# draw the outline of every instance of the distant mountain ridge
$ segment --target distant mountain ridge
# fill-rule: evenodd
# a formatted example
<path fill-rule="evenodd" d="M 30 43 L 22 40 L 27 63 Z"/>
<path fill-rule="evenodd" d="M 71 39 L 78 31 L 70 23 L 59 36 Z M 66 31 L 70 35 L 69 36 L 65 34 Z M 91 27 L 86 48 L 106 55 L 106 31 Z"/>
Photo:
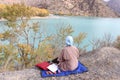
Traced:
<path fill-rule="evenodd" d="M 108 5 L 108 6 L 114 10 L 116 12 L 120 13 L 120 0 L 111 0 L 107 3 Z"/>
<path fill-rule="evenodd" d="M 103 0 L 34 0 L 36 1 L 31 0 L 1 0 L 0 3 L 8 3 L 6 4 L 14 3 L 19 3 L 23 2 L 27 5 L 34 6 L 42 8 L 44 8 L 48 9 L 51 13 L 62 14 L 73 15 L 88 16 L 104 17 L 118 17 L 118 16 L 114 11 L 109 8 Z M 7 2 L 9 1 L 9 3 Z"/>

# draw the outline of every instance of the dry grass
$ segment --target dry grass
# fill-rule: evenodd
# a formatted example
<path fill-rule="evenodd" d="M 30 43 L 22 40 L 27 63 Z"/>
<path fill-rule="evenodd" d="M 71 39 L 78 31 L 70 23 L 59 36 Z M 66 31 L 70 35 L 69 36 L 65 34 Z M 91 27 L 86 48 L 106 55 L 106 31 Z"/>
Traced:
<path fill-rule="evenodd" d="M 1 80 L 120 80 L 120 71 L 119 73 L 120 69 L 119 67 L 120 65 L 120 61 L 119 63 L 120 59 L 120 51 L 118 49 L 111 47 L 105 47 L 88 53 L 87 53 L 80 57 L 80 60 L 83 64 L 84 62 L 84 65 L 88 67 L 89 71 L 82 74 L 71 75 L 67 76 L 59 77 L 55 77 L 41 78 L 40 74 L 40 70 L 36 68 L 28 69 L 27 69 L 20 71 L 8 72 L 0 73 L 0 76 Z"/>

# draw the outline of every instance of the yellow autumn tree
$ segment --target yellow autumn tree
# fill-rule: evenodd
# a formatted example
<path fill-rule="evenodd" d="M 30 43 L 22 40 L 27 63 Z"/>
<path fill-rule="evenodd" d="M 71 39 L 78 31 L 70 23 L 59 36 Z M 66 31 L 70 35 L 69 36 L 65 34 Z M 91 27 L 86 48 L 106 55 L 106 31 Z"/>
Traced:
<path fill-rule="evenodd" d="M 0 20 L 2 17 L 2 12 L 3 12 L 5 7 L 7 6 L 3 4 L 0 4 Z"/>
<path fill-rule="evenodd" d="M 54 55 L 60 52 L 61 48 L 63 47 L 65 43 L 64 41 L 66 36 L 71 35 L 74 31 L 71 25 L 66 25 L 68 26 L 61 25 L 60 27 L 55 34 L 51 36 L 52 35 L 48 35 L 50 34 L 45 35 L 46 30 L 42 30 L 42 27 L 39 22 L 29 23 L 30 18 L 35 15 L 36 14 L 41 16 L 43 16 L 48 15 L 48 11 L 47 11 L 44 9 L 37 9 L 35 13 L 35 14 L 31 8 L 23 4 L 15 4 L 11 5 L 7 5 L 2 13 L 2 17 L 6 19 L 7 20 L 5 24 L 7 27 L 8 25 L 8 29 L 0 33 L 0 40 L 3 41 L 8 41 L 9 44 L 5 46 L 8 48 L 3 48 L 2 46 L 1 53 L 2 53 L 4 53 L 0 57 L 5 56 L 5 53 L 9 56 L 8 52 L 11 50 L 14 51 L 16 51 L 16 55 L 14 55 L 14 52 L 10 52 L 11 56 L 15 56 L 13 58 L 16 63 L 20 64 L 21 68 L 21 69 L 30 67 L 34 65 L 39 62 L 44 61 L 50 60 L 54 57 L 55 57 Z M 9 57 L 5 57 L 9 60 L 7 62 L 5 61 L 2 61 L 7 64 L 11 58 L 9 59 Z M 10 45 L 14 46 L 13 47 L 13 49 L 9 46 Z M 15 64 L 11 62 L 10 64 L 12 65 Z M 2 49 L 4 49 L 4 51 L 2 52 Z M 17 50 L 13 50 L 15 48 Z M 5 68 L 7 68 L 6 66 Z"/>
<path fill-rule="evenodd" d="M 34 12 L 34 16 L 37 16 L 44 17 L 49 15 L 49 11 L 45 9 L 35 8 L 37 7 L 32 7 L 32 9 L 30 9 Z"/>
<path fill-rule="evenodd" d="M 11 70 L 15 70 L 14 67 L 15 67 L 14 63 L 17 57 L 17 55 L 18 51 L 16 47 L 10 44 L 6 45 L 0 45 L 0 72 L 3 71 Z M 13 57 L 13 55 L 14 55 L 14 56 Z"/>
<path fill-rule="evenodd" d="M 29 7 L 23 4 L 13 4 L 11 5 L 7 5 L 4 10 L 4 12 L 2 12 L 2 17 L 6 19 L 7 20 L 5 24 L 7 27 L 8 25 L 8 29 L 4 31 L 1 33 L 0 34 L 1 40 L 3 41 L 7 40 L 9 43 L 9 45 L 14 45 L 14 47 L 16 47 L 18 51 L 17 56 L 17 58 L 15 60 L 17 63 L 21 65 L 21 69 L 30 67 L 34 65 L 36 64 L 34 63 L 37 63 L 35 59 L 38 54 L 37 52 L 39 48 L 34 46 L 38 46 L 38 45 L 43 42 L 47 42 L 49 36 L 44 35 L 44 31 L 40 30 L 41 28 L 39 23 L 38 22 L 32 23 L 27 22 L 30 20 L 31 16 L 35 15 L 34 14 L 31 8 L 32 7 Z M 53 51 L 51 49 L 51 47 L 47 47 L 47 43 L 46 45 L 46 49 L 44 50 L 48 52 L 41 51 L 41 53 L 52 53 L 49 51 Z M 46 54 L 46 56 L 50 57 L 50 54 Z M 32 33 L 32 37 L 31 35 L 30 33 Z M 37 43 L 35 42 L 40 41 Z M 41 56 L 44 54 L 39 55 Z M 19 24 L 18 22 L 19 19 Z"/>

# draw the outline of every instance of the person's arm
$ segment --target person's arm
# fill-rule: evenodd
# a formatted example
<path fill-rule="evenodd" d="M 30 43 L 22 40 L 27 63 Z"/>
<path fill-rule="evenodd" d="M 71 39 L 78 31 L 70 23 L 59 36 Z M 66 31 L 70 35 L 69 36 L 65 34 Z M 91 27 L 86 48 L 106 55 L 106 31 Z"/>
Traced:
<path fill-rule="evenodd" d="M 78 59 L 80 57 L 80 53 L 78 49 L 77 54 L 78 52 L 77 57 Z"/>
<path fill-rule="evenodd" d="M 58 61 L 60 62 L 63 62 L 63 51 L 64 53 L 63 49 L 58 57 Z"/>
<path fill-rule="evenodd" d="M 58 58 L 58 57 L 54 59 L 53 58 L 52 63 L 54 63 L 58 64 L 59 63 Z"/>
<path fill-rule="evenodd" d="M 80 53 L 77 47 L 76 49 L 76 52 L 77 54 L 76 55 L 78 59 L 80 57 Z"/>

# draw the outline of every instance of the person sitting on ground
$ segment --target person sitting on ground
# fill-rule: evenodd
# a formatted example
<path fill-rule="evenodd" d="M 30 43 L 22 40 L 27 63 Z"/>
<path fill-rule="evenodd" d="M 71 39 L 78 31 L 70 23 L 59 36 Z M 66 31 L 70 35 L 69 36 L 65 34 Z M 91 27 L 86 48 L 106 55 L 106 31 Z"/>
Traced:
<path fill-rule="evenodd" d="M 64 71 L 68 71 L 69 70 L 70 71 L 75 70 L 78 66 L 79 51 L 74 45 L 73 47 L 73 40 L 72 36 L 67 36 L 66 39 L 66 46 L 62 49 L 61 53 L 58 57 L 51 61 L 54 63 L 58 63 L 57 64 L 60 70 Z M 51 72 L 50 73 L 51 75 Z"/>

